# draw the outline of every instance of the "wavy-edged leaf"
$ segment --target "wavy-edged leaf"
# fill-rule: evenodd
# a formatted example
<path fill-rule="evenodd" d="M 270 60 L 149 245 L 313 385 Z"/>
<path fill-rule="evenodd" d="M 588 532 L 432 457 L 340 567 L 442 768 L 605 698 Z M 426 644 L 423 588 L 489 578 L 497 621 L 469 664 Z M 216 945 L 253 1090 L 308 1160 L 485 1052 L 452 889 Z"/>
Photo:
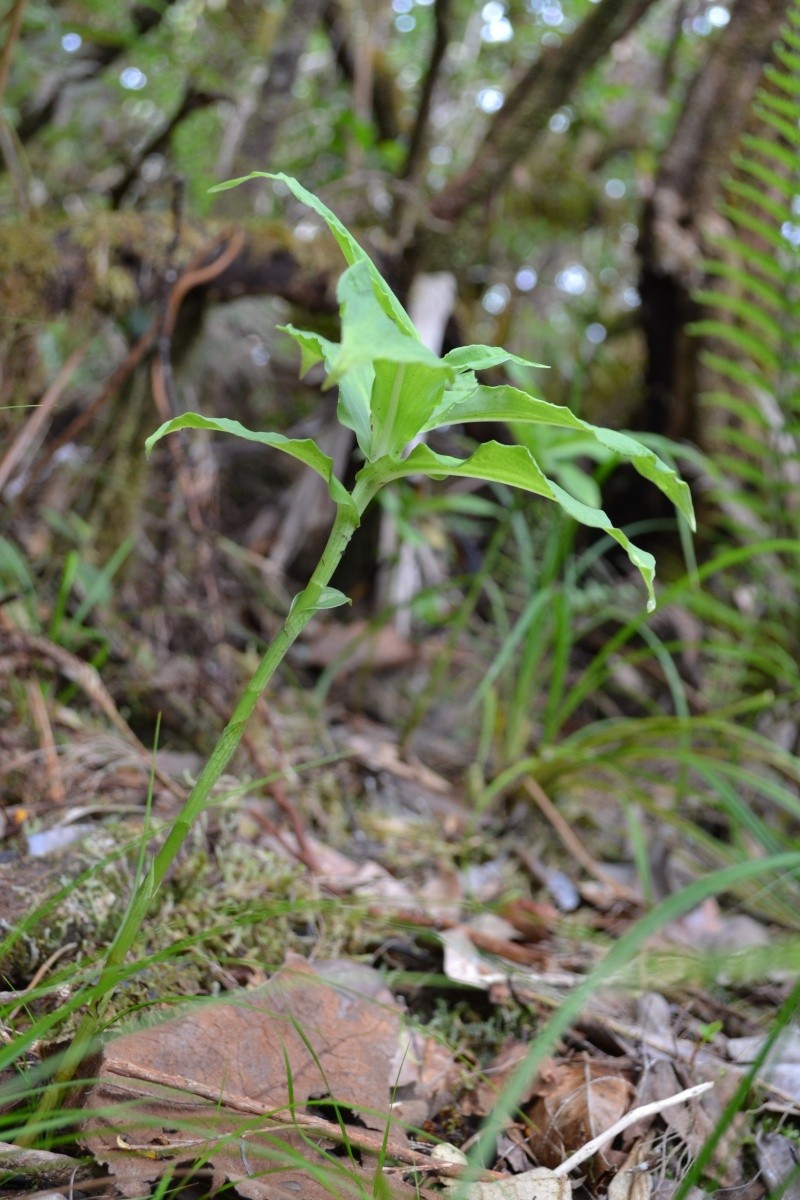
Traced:
<path fill-rule="evenodd" d="M 470 395 L 457 401 L 444 411 L 436 421 L 425 426 L 426 431 L 444 424 L 492 421 L 523 422 L 581 431 L 609 451 L 629 461 L 639 474 L 657 486 L 681 512 L 691 527 L 695 528 L 690 489 L 677 474 L 652 451 L 627 434 L 593 425 L 576 416 L 570 409 L 541 400 L 508 384 L 497 387 L 478 386 Z"/>
<path fill-rule="evenodd" d="M 656 607 L 653 586 L 655 563 L 653 557 L 630 541 L 623 531 L 614 526 L 604 511 L 582 503 L 546 477 L 528 450 L 520 445 L 503 445 L 493 440 L 482 444 L 465 460 L 438 454 L 424 443 L 416 446 L 406 459 L 391 465 L 391 476 L 397 478 L 414 474 L 423 474 L 433 478 L 459 476 L 508 485 L 548 498 L 558 504 L 567 515 L 584 525 L 604 531 L 622 546 L 632 563 L 640 572 L 648 591 L 648 611 Z M 388 471 L 388 463 L 380 467 Z"/>
<path fill-rule="evenodd" d="M 401 452 L 405 445 L 417 435 L 428 413 L 437 406 L 447 384 L 454 379 L 455 371 L 423 344 L 416 333 L 412 336 L 404 332 L 382 309 L 375 295 L 367 264 L 362 260 L 344 272 L 337 287 L 342 313 L 342 341 L 326 364 L 329 371 L 326 384 L 340 384 L 340 420 L 356 432 L 360 447 L 368 459 Z"/>
<path fill-rule="evenodd" d="M 334 503 L 350 510 L 357 516 L 357 511 L 350 495 L 334 474 L 332 461 L 311 439 L 291 439 L 280 434 L 250 430 L 237 421 L 225 418 L 210 418 L 194 412 L 187 412 L 162 424 L 146 441 L 145 448 L 148 455 L 156 443 L 167 434 L 184 429 L 200 429 L 229 434 L 281 451 L 307 465 L 325 480 Z"/>
<path fill-rule="evenodd" d="M 545 364 L 533 362 L 511 353 L 500 347 L 481 345 L 468 345 L 454 348 L 444 356 L 444 361 L 458 370 L 474 370 L 487 369 L 511 362 L 522 366 L 536 368 L 544 368 Z"/>
<path fill-rule="evenodd" d="M 413 323 L 401 304 L 368 255 L 341 221 L 319 198 L 309 191 L 294 177 L 281 173 L 255 171 L 246 176 L 211 187 L 210 191 L 215 192 L 229 189 L 256 178 L 262 178 L 280 182 L 290 189 L 293 195 L 323 219 L 337 242 L 347 262 L 350 266 L 362 261 L 367 264 L 374 291 L 385 313 L 411 336 L 418 336 Z"/>
<path fill-rule="evenodd" d="M 371 404 L 374 426 L 373 459 L 383 454 L 399 455 L 408 443 L 418 435 L 428 413 L 437 407 L 448 380 L 449 370 L 439 361 L 431 365 L 415 361 L 401 366 L 379 359 L 375 364 L 375 379 Z"/>
<path fill-rule="evenodd" d="M 353 370 L 340 382 L 337 413 L 340 423 L 354 432 L 360 448 L 366 458 L 370 458 L 372 450 L 372 433 L 370 421 L 370 400 L 374 379 L 374 371 L 370 363 Z M 331 341 L 314 332 L 300 330 L 290 324 L 278 328 L 293 338 L 301 350 L 301 375 L 305 375 L 310 368 L 322 361 L 329 373 L 339 351 L 339 343 Z"/>
<path fill-rule="evenodd" d="M 412 325 L 412 334 L 399 328 L 395 320 L 386 314 L 376 297 L 368 262 L 362 260 L 346 270 L 338 281 L 337 292 L 342 314 L 342 338 L 339 350 L 331 366 L 328 382 L 338 382 L 349 372 L 368 363 L 383 360 L 394 363 L 415 363 L 437 368 L 441 372 L 443 383 L 455 377 L 453 369 L 443 365 L 437 355 L 423 344 Z"/>
<path fill-rule="evenodd" d="M 301 360 L 300 377 L 304 377 L 317 363 L 323 363 L 327 366 L 338 351 L 338 343 L 333 342 L 315 332 L 302 330 L 289 323 L 276 327 L 279 332 L 284 332 L 294 340 L 301 349 Z"/>

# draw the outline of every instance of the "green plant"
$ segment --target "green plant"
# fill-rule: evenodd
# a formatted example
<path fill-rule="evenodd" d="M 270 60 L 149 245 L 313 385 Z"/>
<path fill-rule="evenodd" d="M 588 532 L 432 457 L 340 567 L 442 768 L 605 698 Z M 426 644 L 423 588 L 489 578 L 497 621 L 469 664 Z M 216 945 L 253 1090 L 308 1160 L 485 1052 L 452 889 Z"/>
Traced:
<path fill-rule="evenodd" d="M 749 546 L 775 536 L 794 540 L 794 563 L 800 536 L 797 463 L 800 446 L 800 340 L 798 318 L 800 299 L 800 94 L 796 80 L 800 59 L 800 4 L 792 5 L 753 106 L 750 129 L 742 138 L 719 207 L 727 228 L 709 239 L 709 257 L 703 264 L 707 284 L 694 295 L 704 312 L 690 330 L 702 340 L 701 357 L 706 372 L 704 404 L 715 453 L 710 492 L 724 533 Z M 795 658 L 798 646 L 796 615 L 800 578 L 790 562 L 780 563 L 766 547 L 748 572 L 752 628 L 771 623 L 775 639 Z M 790 676 L 774 680 L 784 686 Z"/>
<path fill-rule="evenodd" d="M 326 386 L 339 385 L 338 420 L 353 432 L 364 461 L 351 492 L 334 476 L 332 462 L 312 440 L 249 430 L 236 421 L 187 413 L 163 424 L 147 441 L 148 452 L 165 434 L 184 429 L 200 429 L 231 434 L 277 449 L 305 463 L 325 480 L 336 511 L 330 536 L 308 584 L 295 598 L 281 630 L 257 668 L 174 823 L 137 888 L 105 960 L 99 979 L 86 998 L 86 1012 L 38 1113 L 39 1120 L 58 1105 L 61 1085 L 71 1079 L 102 1024 L 103 1012 L 155 894 L 235 750 L 259 698 L 297 636 L 316 612 L 345 603 L 347 598 L 329 583 L 367 506 L 381 489 L 395 480 L 418 474 L 437 479 L 458 475 L 517 487 L 555 501 L 569 516 L 582 523 L 605 531 L 622 546 L 646 583 L 649 608 L 654 606 L 654 558 L 633 544 L 602 510 L 585 505 L 548 479 L 530 452 L 522 445 L 481 444 L 466 460 L 439 454 L 418 439 L 442 426 L 479 421 L 525 422 L 577 431 L 626 460 L 644 477 L 657 485 L 690 522 L 694 522 L 689 487 L 657 455 L 626 435 L 589 425 L 569 411 L 509 386 L 487 387 L 480 384 L 474 372 L 510 361 L 533 366 L 501 349 L 484 346 L 460 347 L 440 359 L 422 344 L 414 325 L 375 266 L 337 217 L 293 178 L 259 172 L 252 176 L 279 180 L 326 221 L 348 264 L 337 289 L 341 310 L 341 340 L 337 343 L 310 332 L 284 327 L 300 346 L 303 372 L 321 361 L 327 370 Z"/>

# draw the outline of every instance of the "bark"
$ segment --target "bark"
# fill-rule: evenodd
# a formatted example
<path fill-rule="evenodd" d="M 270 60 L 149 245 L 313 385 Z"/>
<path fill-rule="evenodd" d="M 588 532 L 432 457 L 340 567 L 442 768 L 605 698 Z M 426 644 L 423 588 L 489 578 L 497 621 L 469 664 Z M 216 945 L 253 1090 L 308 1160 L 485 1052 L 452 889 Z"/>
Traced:
<path fill-rule="evenodd" d="M 578 27 L 559 47 L 543 47 L 538 59 L 528 68 L 510 92 L 503 107 L 492 121 L 470 164 L 430 205 L 431 217 L 456 224 L 476 205 L 490 198 L 505 181 L 516 162 L 525 157 L 540 136 L 546 131 L 548 122 L 553 113 L 568 101 L 583 76 L 600 61 L 614 43 L 631 31 L 656 0 L 601 0 Z"/>
<path fill-rule="evenodd" d="M 637 425 L 672 437 L 702 440 L 696 401 L 699 389 L 698 370 L 702 341 L 687 334 L 685 326 L 699 314 L 691 295 L 703 282 L 703 255 L 708 251 L 707 234 L 721 223 L 713 208 L 733 151 L 744 129 L 753 98 L 772 47 L 792 0 L 736 0 L 729 24 L 720 31 L 690 86 L 680 117 L 659 165 L 652 196 L 644 209 L 640 242 L 642 319 L 648 353 L 644 403 Z"/>

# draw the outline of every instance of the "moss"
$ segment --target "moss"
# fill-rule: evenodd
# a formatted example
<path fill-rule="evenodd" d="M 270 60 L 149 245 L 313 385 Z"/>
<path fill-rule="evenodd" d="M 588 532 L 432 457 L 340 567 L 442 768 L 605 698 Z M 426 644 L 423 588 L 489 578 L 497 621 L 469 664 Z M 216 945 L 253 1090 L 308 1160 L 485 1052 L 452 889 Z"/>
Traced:
<path fill-rule="evenodd" d="M 210 810 L 192 831 L 145 922 L 130 963 L 130 973 L 113 994 L 107 1014 L 109 1026 L 156 1017 L 174 1002 L 227 990 L 276 969 L 288 951 L 325 958 L 359 949 L 363 907 L 325 899 L 304 869 L 272 851 L 245 841 L 237 811 Z M 7 898 L 0 916 L 0 935 L 9 935 L 0 947 L 0 977 L 6 986 L 25 987 L 44 960 L 70 942 L 75 946 L 62 963 L 96 961 L 109 946 L 123 918 L 133 888 L 141 834 L 131 823 L 107 822 L 51 859 L 23 858 L 0 865 L 0 894 Z M 73 1014 L 58 1031 L 59 1038 L 70 1036 L 81 1014 Z"/>
<path fill-rule="evenodd" d="M 48 296 L 53 291 L 60 264 L 60 258 L 51 229 L 44 225 L 17 222 L 0 225 L 0 304 L 5 326 L 34 321 L 39 322 L 48 317 Z"/>

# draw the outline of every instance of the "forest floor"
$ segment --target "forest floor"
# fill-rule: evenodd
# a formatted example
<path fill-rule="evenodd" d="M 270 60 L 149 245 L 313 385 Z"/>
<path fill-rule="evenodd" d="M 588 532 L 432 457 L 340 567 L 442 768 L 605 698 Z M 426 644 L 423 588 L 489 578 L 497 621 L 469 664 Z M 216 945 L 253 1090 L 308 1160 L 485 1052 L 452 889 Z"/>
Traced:
<path fill-rule="evenodd" d="M 68 1130 L 62 1150 L 77 1159 L 68 1193 L 140 1195 L 157 1186 L 233 1184 L 239 1194 L 270 1200 L 298 1188 L 314 1196 L 372 1187 L 380 1163 L 394 1193 L 431 1192 L 436 1177 L 459 1166 L 430 1156 L 436 1141 L 469 1150 L 484 1119 L 496 1111 L 519 1064 L 513 1110 L 483 1147 L 482 1200 L 517 1181 L 515 1196 L 528 1195 L 534 1167 L 554 1170 L 640 1104 L 651 1108 L 572 1171 L 577 1193 L 671 1196 L 715 1128 L 722 1136 L 699 1178 L 705 1188 L 754 1200 L 768 1193 L 794 1163 L 793 1121 L 800 1085 L 796 1036 L 784 1037 L 751 1080 L 747 1073 L 789 988 L 789 972 L 772 971 L 758 987 L 736 983 L 727 954 L 770 944 L 769 926 L 707 897 L 644 938 L 632 963 L 616 972 L 559 1028 L 551 1020 L 647 908 L 612 796 L 584 794 L 554 802 L 532 777 L 482 810 L 470 802 L 470 757 L 452 708 L 433 709 L 406 745 L 379 713 L 406 714 L 442 647 L 327 619 L 294 657 L 295 682 L 270 695 L 213 803 L 191 835 L 150 913 L 130 971 L 114 996 L 102 1061 L 83 1107 L 91 1115 Z M 164 655 L 140 638 L 137 655 L 116 655 L 111 692 L 78 656 L 4 619 L 0 639 L 31 719 L 5 725 L 0 920 L 5 933 L 2 1037 L 8 1046 L 66 1003 L 117 929 L 133 887 L 140 847 L 155 846 L 202 761 L 196 749 L 149 751 L 127 721 L 165 712 L 160 744 L 173 742 L 181 719 L 203 743 L 229 703 L 234 655 Z M 12 1165 L 4 1152 L 7 1194 L 28 1194 L 65 1185 L 64 1165 Z M 677 886 L 673 846 L 653 844 L 650 857 L 660 896 Z M 322 707 L 299 685 L 328 669 L 332 680 Z M 749 1111 L 724 1128 L 721 1117 L 744 1080 Z M 477 665 L 466 646 L 457 648 L 454 670 L 467 680 Z M 703 1094 L 668 1107 L 669 1098 L 697 1084 L 713 1084 Z M 45 1035 L 27 1050 L 29 1066 L 51 1052 Z M 545 1174 L 562 1197 L 570 1175 Z"/>
<path fill-rule="evenodd" d="M 470 1151 L 489 1120 L 465 1193 L 475 1200 L 579 1196 L 671 1200 L 680 1188 L 759 1200 L 794 1177 L 800 1070 L 797 1036 L 788 1022 L 773 1046 L 765 1042 L 794 979 L 766 956 L 763 978 L 753 985 L 753 961 L 774 938 L 768 921 L 704 890 L 702 873 L 683 859 L 675 829 L 634 812 L 628 821 L 604 777 L 551 795 L 532 772 L 490 789 L 496 767 L 474 698 L 488 666 L 469 631 L 454 641 L 444 629 L 415 639 L 391 623 L 322 617 L 290 656 L 283 683 L 262 703 L 230 768 L 151 905 L 139 942 L 104 1015 L 105 1040 L 74 1114 L 64 1116 L 52 1158 L 19 1146 L 0 1149 L 3 1195 L 201 1195 L 223 1187 L 256 1200 L 355 1194 L 432 1195 L 465 1171 L 455 1150 Z M 0 609 L 0 663 L 10 683 L 3 710 L 0 886 L 2 1079 L 0 1103 L 8 1143 L 23 1123 L 19 1079 L 34 1086 L 81 1016 L 80 997 L 125 914 L 142 863 L 161 841 L 256 660 L 252 562 L 220 552 L 191 585 L 168 571 L 129 574 L 102 622 L 103 664 L 94 671 L 88 622 L 73 640 L 16 618 L 13 602 Z M 447 685 L 437 692 L 430 682 L 445 659 Z M 277 624 L 266 607 L 259 636 Z M 209 570 L 223 608 L 209 601 Z"/>

